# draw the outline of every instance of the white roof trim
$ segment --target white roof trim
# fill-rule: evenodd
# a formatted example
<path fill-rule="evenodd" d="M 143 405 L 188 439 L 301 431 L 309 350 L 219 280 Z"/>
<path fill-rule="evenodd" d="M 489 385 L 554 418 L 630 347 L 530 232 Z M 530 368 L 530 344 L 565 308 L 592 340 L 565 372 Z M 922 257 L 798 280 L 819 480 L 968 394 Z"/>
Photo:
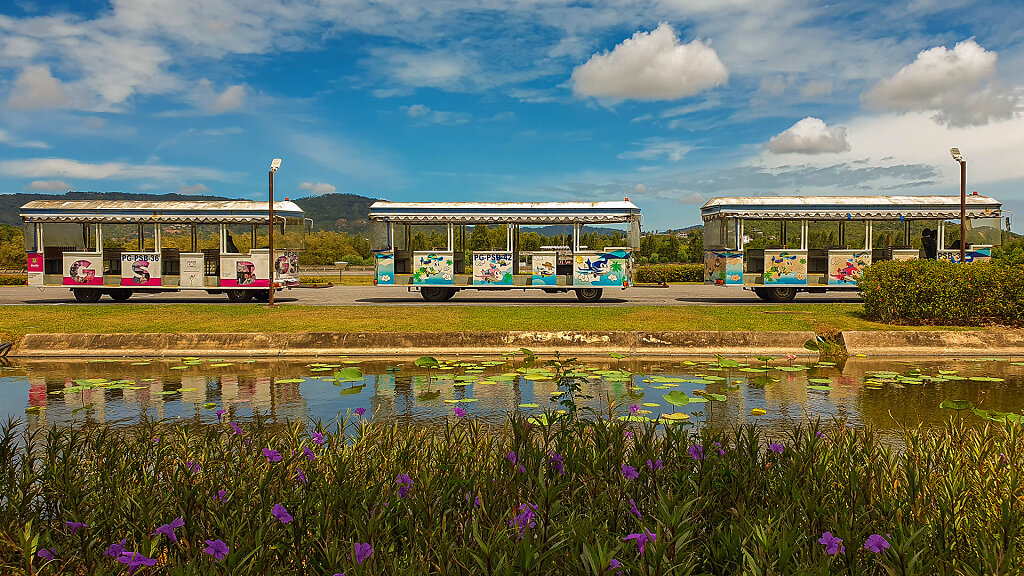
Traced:
<path fill-rule="evenodd" d="M 565 222 L 614 223 L 626 222 L 639 218 L 640 208 L 628 201 L 608 202 L 574 202 L 516 203 L 455 202 L 445 203 L 411 202 L 394 202 L 378 201 L 371 205 L 369 215 L 370 220 L 408 222 L 499 223 L 507 222 L 518 223 L 561 223 Z"/>
<path fill-rule="evenodd" d="M 960 196 L 764 196 L 760 197 L 744 197 L 716 198 L 709 201 L 701 208 L 704 221 L 719 216 L 758 218 L 817 219 L 843 220 L 848 219 L 892 219 L 900 217 L 926 219 L 960 218 Z M 1001 217 L 1001 202 L 985 196 L 969 195 L 966 200 L 966 211 L 969 218 Z"/>
<path fill-rule="evenodd" d="M 268 202 L 240 201 L 144 201 L 74 200 L 62 201 L 41 200 L 29 202 L 21 207 L 20 215 L 24 222 L 179 222 L 200 223 L 204 222 L 251 223 L 268 222 Z M 292 201 L 274 202 L 275 217 L 305 217 L 302 209 Z"/>

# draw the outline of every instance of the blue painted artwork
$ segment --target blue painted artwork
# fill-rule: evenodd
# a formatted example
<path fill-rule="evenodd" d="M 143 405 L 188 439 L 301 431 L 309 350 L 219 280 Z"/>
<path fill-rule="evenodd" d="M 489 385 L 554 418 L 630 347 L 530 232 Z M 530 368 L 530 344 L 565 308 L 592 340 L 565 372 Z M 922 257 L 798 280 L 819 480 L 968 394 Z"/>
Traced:
<path fill-rule="evenodd" d="M 574 256 L 573 286 L 621 286 L 628 285 L 631 265 L 631 253 L 623 250 L 617 250 L 608 252 L 580 252 Z"/>
<path fill-rule="evenodd" d="M 374 254 L 375 258 L 376 280 L 377 285 L 392 285 L 395 283 L 394 264 L 394 254 L 390 252 L 379 252 Z"/>

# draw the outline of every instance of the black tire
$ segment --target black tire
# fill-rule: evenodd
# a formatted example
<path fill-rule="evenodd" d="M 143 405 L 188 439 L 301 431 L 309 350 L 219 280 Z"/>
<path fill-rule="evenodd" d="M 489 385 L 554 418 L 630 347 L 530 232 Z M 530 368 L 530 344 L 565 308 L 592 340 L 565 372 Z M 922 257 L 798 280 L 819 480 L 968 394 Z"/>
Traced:
<path fill-rule="evenodd" d="M 421 297 L 425 300 L 432 302 L 439 302 L 447 300 L 454 296 L 455 290 L 451 288 L 439 287 L 422 287 L 420 290 Z"/>
<path fill-rule="evenodd" d="M 226 292 L 230 301 L 234 303 L 243 303 L 249 301 L 254 296 L 254 292 L 250 290 L 237 289 L 235 290 L 227 290 Z"/>
<path fill-rule="evenodd" d="M 582 302 L 586 302 L 590 303 L 599 301 L 601 298 L 603 293 L 603 289 L 597 288 L 580 288 L 575 290 L 577 298 Z"/>
<path fill-rule="evenodd" d="M 133 290 L 121 289 L 119 290 L 113 290 L 108 294 L 112 299 L 118 302 L 124 302 L 128 300 L 133 294 Z"/>
<path fill-rule="evenodd" d="M 753 291 L 758 298 L 765 301 L 769 300 L 768 292 L 768 288 L 758 287 L 760 288 L 754 288 Z"/>
<path fill-rule="evenodd" d="M 76 289 L 72 289 L 73 294 L 78 302 L 87 303 L 94 303 L 98 302 L 102 295 L 100 290 L 92 288 L 78 288 Z"/>
<path fill-rule="evenodd" d="M 767 288 L 767 301 L 775 303 L 780 303 L 791 302 L 795 299 L 797 292 L 796 288 L 778 287 Z"/>
<path fill-rule="evenodd" d="M 258 290 L 253 293 L 253 299 L 258 302 L 267 303 L 269 302 L 270 294 L 270 290 Z"/>

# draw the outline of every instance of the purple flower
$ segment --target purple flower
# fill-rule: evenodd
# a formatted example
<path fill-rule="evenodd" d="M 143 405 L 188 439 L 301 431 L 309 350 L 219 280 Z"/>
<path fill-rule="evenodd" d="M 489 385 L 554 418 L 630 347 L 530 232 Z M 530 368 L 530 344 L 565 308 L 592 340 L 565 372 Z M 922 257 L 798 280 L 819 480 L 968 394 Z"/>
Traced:
<path fill-rule="evenodd" d="M 890 544 L 885 537 L 878 534 L 872 534 L 866 540 L 864 548 L 875 553 L 880 553 L 884 550 L 890 548 Z"/>
<path fill-rule="evenodd" d="M 197 462 L 190 460 L 185 462 L 186 469 L 190 471 L 190 472 L 194 474 L 198 474 L 202 469 L 201 465 Z"/>
<path fill-rule="evenodd" d="M 366 560 L 371 557 L 374 551 L 372 547 L 369 543 L 354 543 L 355 561 L 360 565 Z"/>
<path fill-rule="evenodd" d="M 819 439 L 824 437 L 824 431 L 820 430 L 817 430 L 815 434 L 815 437 Z"/>
<path fill-rule="evenodd" d="M 827 554 L 834 555 L 840 554 L 845 552 L 845 548 L 842 543 L 843 542 L 840 538 L 833 536 L 831 532 L 827 531 L 826 530 L 818 541 L 821 544 L 825 545 Z"/>
<path fill-rule="evenodd" d="M 156 564 L 157 560 L 152 558 L 148 558 L 136 552 L 123 551 L 117 558 L 118 562 L 128 565 L 129 575 L 133 575 L 141 566 L 152 566 Z"/>
<path fill-rule="evenodd" d="M 293 518 L 288 512 L 286 508 L 282 504 L 278 503 L 272 507 L 272 515 L 283 524 L 288 524 L 292 522 Z"/>
<path fill-rule="evenodd" d="M 83 528 L 88 527 L 88 524 L 79 522 L 67 521 L 66 524 L 71 530 L 71 536 L 73 536 L 79 529 Z"/>
<path fill-rule="evenodd" d="M 640 533 L 634 533 L 629 535 L 623 539 L 624 541 L 635 540 L 638 548 L 639 553 L 642 557 L 644 553 L 646 542 L 656 542 L 656 534 L 650 532 L 645 529 Z"/>
<path fill-rule="evenodd" d="M 524 502 L 519 508 L 520 513 L 510 521 L 509 526 L 517 531 L 519 540 L 523 538 L 527 529 L 536 527 L 536 523 L 535 519 L 537 515 L 538 505 Z"/>
<path fill-rule="evenodd" d="M 514 465 L 517 465 L 518 472 L 525 472 L 525 467 L 521 464 L 519 459 L 514 451 L 510 451 L 506 456 L 507 460 Z"/>
<path fill-rule="evenodd" d="M 636 413 L 640 410 L 640 406 L 639 405 L 634 403 L 629 406 L 629 407 L 631 414 L 635 414 Z"/>
<path fill-rule="evenodd" d="M 413 484 L 413 481 L 409 475 L 403 473 L 398 475 L 395 483 L 399 485 L 398 494 L 400 498 L 405 498 L 407 495 Z"/>
<path fill-rule="evenodd" d="M 629 438 L 633 436 L 633 432 L 632 431 L 627 429 L 624 433 L 624 437 Z"/>
<path fill-rule="evenodd" d="M 222 418 L 222 417 L 226 412 L 226 410 L 222 409 L 216 410 L 216 414 L 219 422 Z"/>
<path fill-rule="evenodd" d="M 782 454 L 784 450 L 784 446 L 780 443 L 770 442 L 769 445 L 769 450 L 778 454 Z"/>
<path fill-rule="evenodd" d="M 550 460 L 549 461 L 551 467 L 553 471 L 561 475 L 564 475 L 564 456 L 558 454 L 550 450 L 549 455 Z"/>
<path fill-rule="evenodd" d="M 632 480 L 636 479 L 640 476 L 637 471 L 634 467 L 624 464 L 621 467 L 621 472 L 624 477 L 628 480 Z"/>
<path fill-rule="evenodd" d="M 616 569 L 621 567 L 621 562 L 615 559 L 611 559 L 609 562 L 609 565 L 605 572 L 609 572 Z M 621 571 L 616 572 L 617 576 L 621 575 Z"/>
<path fill-rule="evenodd" d="M 214 540 L 205 540 L 206 546 L 203 551 L 207 554 L 212 555 L 219 562 L 230 552 L 230 548 L 222 541 L 218 539 Z"/>
<path fill-rule="evenodd" d="M 458 418 L 464 418 L 467 414 L 466 410 L 456 405 L 453 409 L 454 415 Z"/>
<path fill-rule="evenodd" d="M 725 452 L 720 443 L 714 441 L 713 445 L 719 456 L 724 456 Z"/>
<path fill-rule="evenodd" d="M 688 452 L 691 458 L 696 461 L 702 460 L 704 456 L 702 447 L 696 444 L 693 444 L 688 448 Z"/>
<path fill-rule="evenodd" d="M 37 551 L 37 556 L 47 561 L 53 561 L 56 556 L 56 550 L 53 548 L 44 548 Z"/>
<path fill-rule="evenodd" d="M 226 502 L 227 498 L 227 491 L 224 489 L 220 489 L 214 497 L 215 501 L 222 503 Z"/>
<path fill-rule="evenodd" d="M 296 480 L 300 481 L 304 484 L 308 483 L 306 476 L 304 474 L 303 469 L 299 468 L 295 477 Z"/>
<path fill-rule="evenodd" d="M 115 543 L 110 545 L 103 554 L 109 557 L 115 558 L 119 556 L 126 551 L 126 539 L 122 539 L 119 543 Z"/>
<path fill-rule="evenodd" d="M 302 451 L 305 456 L 311 461 L 315 460 L 316 456 L 310 448 L 306 446 L 303 446 Z"/>
<path fill-rule="evenodd" d="M 268 463 L 275 462 L 279 462 L 283 459 L 281 455 L 278 451 L 268 448 L 262 449 L 262 453 L 266 458 Z"/>
<path fill-rule="evenodd" d="M 156 436 L 152 439 L 154 443 L 159 443 L 160 439 L 160 437 L 158 436 Z"/>
<path fill-rule="evenodd" d="M 156 529 L 153 535 L 162 534 L 175 543 L 178 541 L 175 531 L 175 529 L 180 528 L 184 526 L 184 522 L 182 518 L 178 517 L 170 523 L 162 525 Z"/>
<path fill-rule="evenodd" d="M 647 466 L 654 470 L 659 470 L 665 467 L 661 459 L 657 459 L 656 461 L 647 460 Z"/>
<path fill-rule="evenodd" d="M 358 416 L 362 417 L 365 413 L 366 409 L 362 407 L 358 407 L 354 411 Z M 371 554 L 372 552 L 372 547 L 371 549 Z"/>
<path fill-rule="evenodd" d="M 637 520 L 642 520 L 641 515 L 633 499 L 629 499 L 630 507 L 630 513 L 636 516 Z"/>
<path fill-rule="evenodd" d="M 319 445 L 323 445 L 324 443 L 324 437 L 322 433 L 318 432 L 313 432 L 312 436 L 315 443 Z"/>
<path fill-rule="evenodd" d="M 240 428 L 238 424 L 234 422 L 230 422 L 230 426 L 231 425 L 233 429 L 233 434 L 231 435 L 242 435 L 243 433 L 242 429 Z"/>

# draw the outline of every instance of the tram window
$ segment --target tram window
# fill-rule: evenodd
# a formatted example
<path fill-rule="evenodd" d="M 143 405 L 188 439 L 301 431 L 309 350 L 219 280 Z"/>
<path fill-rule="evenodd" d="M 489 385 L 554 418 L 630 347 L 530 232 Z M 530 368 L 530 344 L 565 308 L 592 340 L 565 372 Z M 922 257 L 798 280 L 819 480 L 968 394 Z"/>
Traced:
<path fill-rule="evenodd" d="M 579 243 L 588 250 L 603 250 L 608 247 L 623 247 L 628 246 L 629 240 L 626 229 L 624 229 L 625 224 L 619 224 L 617 225 L 586 225 L 582 227 Z"/>
<path fill-rule="evenodd" d="M 823 249 L 834 248 L 840 245 L 840 223 L 837 221 L 815 221 L 808 224 L 808 249 Z"/>
<path fill-rule="evenodd" d="M 866 248 L 866 222 L 862 220 L 850 220 L 842 222 L 843 232 L 842 244 L 851 249 L 860 250 Z"/>
<path fill-rule="evenodd" d="M 60 247 L 72 250 L 82 251 L 91 248 L 91 238 L 88 230 L 90 225 L 78 223 L 44 223 L 42 226 L 44 246 L 51 247 Z"/>
<path fill-rule="evenodd" d="M 781 220 L 747 219 L 743 221 L 743 230 L 745 243 L 744 249 L 757 249 L 781 247 L 783 243 L 781 236 Z"/>
<path fill-rule="evenodd" d="M 120 251 L 139 251 L 138 224 L 103 224 L 103 246 L 104 250 Z"/>
<path fill-rule="evenodd" d="M 33 253 L 37 252 L 36 237 L 36 228 L 37 224 L 27 223 L 24 226 L 23 233 L 24 245 L 26 253 Z"/>
<path fill-rule="evenodd" d="M 201 251 L 205 250 L 220 251 L 220 225 L 214 224 L 199 224 L 197 227 L 197 250 Z"/>
<path fill-rule="evenodd" d="M 924 230 L 928 230 L 932 232 L 934 238 L 939 226 L 939 220 L 912 220 L 910 223 L 910 244 L 912 248 L 923 249 L 922 239 Z"/>
<path fill-rule="evenodd" d="M 408 239 L 408 226 L 401 223 L 391 223 L 392 229 L 393 244 L 392 248 L 395 250 L 409 250 Z"/>
<path fill-rule="evenodd" d="M 192 225 L 183 223 L 160 224 L 160 229 L 161 247 L 165 250 L 171 249 L 181 252 L 189 252 L 193 250 L 192 239 Z"/>
<path fill-rule="evenodd" d="M 141 224 L 142 234 L 141 238 L 142 240 L 142 250 L 146 252 L 154 252 L 156 249 L 156 225 L 153 223 L 146 223 Z"/>
<path fill-rule="evenodd" d="M 510 249 L 507 240 L 507 226 L 503 224 L 497 225 L 475 224 L 471 229 L 466 241 L 468 251 L 505 251 Z"/>
<path fill-rule="evenodd" d="M 791 250 L 797 250 L 802 248 L 802 220 L 785 220 L 783 233 L 784 241 L 784 248 Z"/>
<path fill-rule="evenodd" d="M 997 246 L 1001 244 L 1001 219 L 997 217 L 993 218 L 986 218 L 968 219 L 966 223 L 967 227 L 966 234 L 967 241 L 969 245 Z M 954 224 L 956 231 L 956 237 L 959 238 L 959 223 Z M 947 226 L 946 237 L 949 240 L 951 232 Z"/>
<path fill-rule="evenodd" d="M 873 235 L 873 248 L 880 249 L 892 246 L 896 248 L 906 247 L 904 232 L 904 223 L 899 221 L 874 221 L 872 225 Z"/>
<path fill-rule="evenodd" d="M 253 226 L 250 224 L 231 224 L 226 226 L 226 234 L 225 253 L 247 253 L 252 249 L 253 243 Z"/>
<path fill-rule="evenodd" d="M 369 236 L 369 240 L 372 251 L 379 251 L 387 250 L 390 248 L 388 234 L 388 223 L 383 221 L 372 221 L 370 225 Z"/>
<path fill-rule="evenodd" d="M 278 223 L 275 233 L 275 249 L 279 248 L 283 250 L 301 250 L 304 248 L 305 230 L 306 225 L 304 218 L 286 217 Z"/>
<path fill-rule="evenodd" d="M 704 242 L 705 248 L 724 249 L 736 249 L 736 220 L 732 218 L 715 218 L 706 222 L 704 228 Z"/>
<path fill-rule="evenodd" d="M 416 251 L 425 251 L 429 250 L 444 251 L 448 249 L 447 240 L 447 227 L 442 225 L 410 225 L 409 249 Z"/>
<path fill-rule="evenodd" d="M 560 246 L 571 247 L 572 241 L 572 225 L 559 225 L 545 226 L 520 226 L 518 240 L 518 251 L 539 251 L 546 250 L 545 246 L 555 247 Z"/>

